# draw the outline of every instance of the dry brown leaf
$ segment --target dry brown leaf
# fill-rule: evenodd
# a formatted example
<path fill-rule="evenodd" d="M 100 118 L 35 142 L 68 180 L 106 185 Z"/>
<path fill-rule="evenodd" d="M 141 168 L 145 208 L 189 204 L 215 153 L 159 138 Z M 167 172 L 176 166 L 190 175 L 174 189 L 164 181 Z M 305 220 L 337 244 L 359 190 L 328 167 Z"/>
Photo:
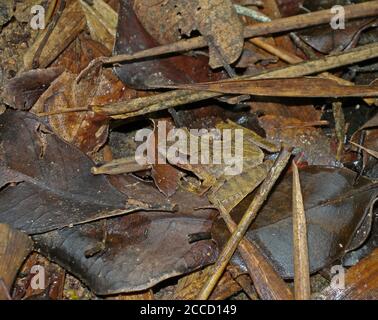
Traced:
<path fill-rule="evenodd" d="M 154 37 L 160 44 L 164 44 L 174 42 L 180 39 L 184 35 L 189 36 L 192 31 L 196 29 L 194 17 L 192 13 L 195 11 L 198 0 L 192 1 L 170 0 L 134 0 L 134 9 L 139 19 L 150 35 Z"/>
<path fill-rule="evenodd" d="M 209 44 L 210 54 L 210 66 L 214 68 L 233 63 L 240 57 L 243 47 L 244 42 L 243 37 L 243 25 L 236 12 L 231 0 L 198 0 L 188 1 L 172 0 L 164 1 L 134 0 L 134 6 L 139 18 L 146 29 L 161 45 L 179 40 L 182 35 L 189 36 L 193 30 L 198 30 L 202 35 L 206 37 Z"/>
<path fill-rule="evenodd" d="M 213 187 L 208 197 L 210 202 L 220 209 L 228 213 L 236 206 L 250 193 L 257 188 L 260 183 L 266 178 L 268 172 L 273 164 L 272 161 L 266 161 L 260 165 L 250 169 L 244 170 L 240 175 L 234 176 L 224 181 L 218 181 Z"/>
<path fill-rule="evenodd" d="M 231 0 L 199 0 L 196 15 L 196 17 L 198 28 L 202 35 L 206 37 L 209 44 L 210 59 L 209 64 L 212 68 L 218 67 L 235 62 L 240 56 L 242 51 L 244 42 L 243 33 L 243 26 L 234 8 Z M 220 52 L 221 58 L 218 56 Z"/>
<path fill-rule="evenodd" d="M 103 117 L 97 115 L 91 111 L 86 112 L 76 112 L 48 115 L 48 120 L 51 127 L 58 135 L 66 141 L 72 143 L 78 147 L 83 151 L 87 153 L 91 153 L 99 149 L 106 140 L 108 129 L 108 124 Z M 75 80 L 77 76 L 68 72 L 64 72 L 61 76 L 57 78 L 39 99 L 31 110 L 32 113 L 38 114 L 58 112 L 61 110 L 65 110 L 73 108 L 81 107 L 85 108 L 89 103 L 91 99 L 89 95 L 94 93 L 96 88 L 96 83 L 86 83 L 87 87 L 84 89 L 85 82 L 81 82 L 80 88 L 77 86 Z M 90 79 L 97 79 L 95 77 Z"/>
<path fill-rule="evenodd" d="M 31 108 L 41 95 L 56 78 L 62 74 L 64 68 L 57 67 L 53 68 L 32 70 L 22 73 L 14 78 L 11 79 L 5 83 L 1 97 L 7 105 L 19 110 L 27 110 Z"/>
<path fill-rule="evenodd" d="M 164 135 L 162 136 L 167 137 L 168 132 L 174 128 L 174 125 L 171 119 L 167 118 L 162 118 L 157 122 L 153 120 L 154 129 L 153 132 L 149 138 L 149 144 L 148 148 L 152 148 L 155 152 L 156 155 L 155 162 L 152 166 L 151 175 L 157 187 L 162 193 L 168 197 L 172 196 L 175 193 L 179 186 L 179 182 L 181 178 L 184 174 L 180 171 L 174 167 L 165 160 L 166 164 L 159 161 L 163 159 L 159 151 L 159 134 Z M 163 127 L 159 127 L 161 123 L 165 123 L 165 133 Z"/>
<path fill-rule="evenodd" d="M 59 56 L 52 64 L 52 66 L 59 66 L 64 67 L 66 71 L 70 71 L 71 73 L 78 74 L 94 59 L 101 56 L 107 56 L 111 54 L 111 51 L 109 50 L 99 42 L 93 40 L 84 34 L 80 34 Z"/>

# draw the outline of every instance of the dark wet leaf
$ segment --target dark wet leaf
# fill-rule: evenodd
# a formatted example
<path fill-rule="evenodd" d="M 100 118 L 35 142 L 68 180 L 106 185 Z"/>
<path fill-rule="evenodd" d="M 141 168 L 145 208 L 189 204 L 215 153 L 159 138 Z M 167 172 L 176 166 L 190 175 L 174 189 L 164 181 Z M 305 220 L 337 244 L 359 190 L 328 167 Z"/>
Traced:
<path fill-rule="evenodd" d="M 212 263 L 216 257 L 217 252 L 215 244 L 212 240 L 203 240 L 190 244 L 187 235 L 202 232 L 208 232 L 211 227 L 211 216 L 213 211 L 208 209 L 196 210 L 194 208 L 203 206 L 207 203 L 206 198 L 200 198 L 188 193 L 177 192 L 172 200 L 183 205 L 178 207 L 179 213 L 147 212 L 136 213 L 126 216 L 84 225 L 33 237 L 43 253 L 60 264 L 81 279 L 97 294 L 108 294 L 144 290 L 168 278 L 187 273 L 198 268 Z M 131 192 L 138 192 L 138 185 L 144 190 L 154 190 L 151 186 L 133 179 L 128 178 L 130 184 L 133 180 L 137 188 Z M 92 257 L 84 256 L 92 250 Z M 154 191 L 149 198 L 153 199 Z"/>
<path fill-rule="evenodd" d="M 205 81 L 209 78 L 208 59 L 202 56 L 198 57 L 182 56 L 167 57 L 152 59 L 148 59 L 125 64 L 114 69 L 118 76 L 125 84 L 138 89 L 145 89 L 149 87 L 148 83 L 172 83 L 172 81 L 176 83 L 189 83 L 193 81 Z M 122 0 L 120 7 L 116 41 L 114 49 L 114 54 L 129 54 L 149 48 L 158 46 L 159 44 L 145 29 L 139 20 L 133 9 L 134 0 Z"/>
<path fill-rule="evenodd" d="M 42 94 L 59 75 L 63 73 L 63 68 L 55 67 L 54 68 L 44 69 L 38 69 L 25 72 L 7 82 L 4 87 L 4 91 L 2 95 L 4 102 L 15 109 L 26 110 L 30 109 Z"/>
<path fill-rule="evenodd" d="M 127 205 L 127 197 L 119 192 L 102 176 L 94 176 L 89 172 L 93 164 L 88 157 L 77 149 L 64 142 L 54 135 L 51 130 L 31 114 L 14 111 L 8 111 L 0 116 L 0 189 L 0 222 L 6 223 L 15 228 L 20 229 L 28 233 L 38 233 L 61 227 L 118 213 L 132 211 L 140 207 L 140 203 Z"/>
<path fill-rule="evenodd" d="M 156 160 L 156 163 L 152 165 L 151 174 L 156 186 L 162 193 L 168 197 L 172 196 L 178 188 L 180 179 L 183 177 L 184 173 L 180 171 L 166 161 L 166 163 L 160 161 L 160 164 L 157 158 Z M 156 152 L 157 157 L 158 158 L 162 158 L 159 153 L 158 146 L 159 141 L 159 137 L 158 130 L 160 130 L 160 134 L 166 137 L 170 130 L 174 129 L 174 125 L 170 118 L 165 118 L 163 119 L 159 119 L 159 121 L 163 121 L 166 125 L 164 133 L 163 128 L 158 129 L 159 125 L 159 122 L 153 121 L 154 125 L 154 129 L 152 134 L 149 140 L 151 145 L 148 147 Z"/>
<path fill-rule="evenodd" d="M 300 176 L 308 226 L 308 240 L 310 264 L 310 271 L 314 272 L 328 265 L 345 254 L 349 250 L 357 249 L 366 239 L 369 234 L 357 231 L 362 228 L 369 230 L 372 222 L 372 217 L 368 213 L 369 205 L 378 193 L 378 185 L 365 178 L 361 178 L 357 185 L 353 185 L 356 174 L 350 170 L 327 167 L 311 166 L 301 170 Z M 278 184 L 259 214 L 248 233 L 248 238 L 256 244 L 266 256 L 270 259 L 277 270 L 284 278 L 293 278 L 292 227 L 291 209 L 292 183 L 290 173 Z M 249 197 L 231 213 L 235 218 L 239 219 L 246 209 L 251 201 Z M 224 243 L 225 231 L 223 223 L 220 222 L 214 225 L 215 239 L 222 239 L 220 243 Z"/>
<path fill-rule="evenodd" d="M 190 36 L 193 31 L 197 30 L 208 39 L 209 47 L 210 64 L 212 68 L 223 66 L 222 60 L 220 62 L 219 55 L 221 54 L 226 63 L 230 64 L 236 61 L 241 54 L 244 42 L 243 35 L 243 25 L 234 8 L 231 0 L 194 0 L 190 1 L 172 0 L 168 1 L 134 0 L 134 7 L 142 23 L 148 32 L 160 43 L 171 43 L 180 39 L 184 36 Z"/>
<path fill-rule="evenodd" d="M 260 125 L 262 126 L 267 133 L 267 137 L 277 143 L 285 143 L 296 148 L 295 153 L 300 154 L 302 161 L 304 161 L 311 165 L 337 165 L 336 156 L 335 152 L 331 147 L 331 139 L 325 135 L 321 128 L 314 127 L 313 125 L 319 121 L 306 122 L 287 116 L 266 115 L 259 118 Z"/>
<path fill-rule="evenodd" d="M 112 53 L 103 44 L 93 40 L 84 35 L 80 35 L 64 50 L 52 64 L 53 67 L 58 66 L 63 67 L 66 71 L 70 71 L 71 73 L 76 74 L 80 73 L 92 60 L 101 56 L 108 56 Z"/>
<path fill-rule="evenodd" d="M 366 232 L 368 235 L 369 233 L 368 238 L 364 244 L 363 245 L 363 246 L 354 251 L 348 252 L 344 257 L 342 261 L 344 266 L 349 267 L 354 265 L 364 258 L 371 254 L 374 249 L 378 247 L 378 216 L 373 214 L 373 220 L 374 220 L 370 233 L 369 230 L 364 230 L 361 232 Z"/>

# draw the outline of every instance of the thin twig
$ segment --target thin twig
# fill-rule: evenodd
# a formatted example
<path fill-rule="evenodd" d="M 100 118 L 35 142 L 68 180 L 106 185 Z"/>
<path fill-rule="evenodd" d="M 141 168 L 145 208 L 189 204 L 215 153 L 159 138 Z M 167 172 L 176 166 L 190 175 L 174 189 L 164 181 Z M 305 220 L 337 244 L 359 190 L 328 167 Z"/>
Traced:
<path fill-rule="evenodd" d="M 113 175 L 136 172 L 150 169 L 152 165 L 145 164 L 147 165 L 141 165 L 137 163 L 134 156 L 130 157 L 117 159 L 109 162 L 101 166 L 97 167 L 92 167 L 91 172 L 95 175 L 103 174 L 112 175 Z"/>
<path fill-rule="evenodd" d="M 309 300 L 311 295 L 309 267 L 307 235 L 307 231 L 306 220 L 300 182 L 298 169 L 294 161 L 292 162 L 293 176 L 293 237 L 294 269 L 294 277 L 295 299 L 298 300 Z"/>
<path fill-rule="evenodd" d="M 70 108 L 57 110 L 45 112 L 37 113 L 37 116 L 42 117 L 47 116 L 58 115 L 67 113 L 80 112 L 87 112 L 91 111 L 91 110 L 85 107 L 80 107 L 82 108 Z"/>
<path fill-rule="evenodd" d="M 266 200 L 271 190 L 285 168 L 291 156 L 291 152 L 287 149 L 283 149 L 269 173 L 267 177 L 260 187 L 257 194 L 241 220 L 234 233 L 233 233 L 220 254 L 214 267 L 214 271 L 210 278 L 207 280 L 200 293 L 198 299 L 203 300 L 207 299 L 210 295 L 224 271 L 241 240 L 244 236 L 253 220 L 255 219 L 260 209 Z"/>

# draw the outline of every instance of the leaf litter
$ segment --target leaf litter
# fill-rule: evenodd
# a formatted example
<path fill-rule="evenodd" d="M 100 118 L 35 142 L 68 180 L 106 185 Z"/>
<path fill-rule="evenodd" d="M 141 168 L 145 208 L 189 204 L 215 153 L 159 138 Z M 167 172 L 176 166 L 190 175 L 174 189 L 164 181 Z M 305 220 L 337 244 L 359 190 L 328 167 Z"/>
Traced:
<path fill-rule="evenodd" d="M 331 7 L 340 1 L 326 0 L 320 5 L 307 1 L 166 0 L 162 1 L 128 0 L 59 1 L 55 2 L 29 0 L 14 6 L 0 6 L 0 204 L 0 298 L 5 299 L 230 299 L 377 299 L 376 245 L 377 233 L 376 205 L 378 196 L 377 121 L 377 1 L 361 1 L 353 7 L 344 2 L 347 28 L 343 30 L 330 30 Z M 341 262 L 346 270 L 346 291 L 335 291 L 326 275 L 330 267 Z M 32 266 L 38 263 L 49 270 L 47 289 L 35 291 L 30 285 Z M 47 13 L 46 28 L 38 31 L 28 27 L 31 18 L 30 7 L 36 4 L 44 5 Z M 140 164 L 135 156 L 143 145 L 146 153 L 153 152 L 161 162 Z M 225 159 L 227 150 L 235 158 L 233 163 L 215 161 L 219 153 Z M 308 284 L 321 278 L 327 287 L 316 290 Z M 174 157 L 161 146 L 162 139 L 168 148 L 179 147 Z M 229 176 L 230 164 L 243 170 Z M 238 133 L 243 137 L 242 144 L 236 147 Z M 204 141 L 214 147 L 207 154 Z M 351 104 L 353 117 L 344 114 Z M 162 122 L 167 126 L 164 132 L 158 131 Z M 142 139 L 136 138 L 142 132 L 148 133 Z M 207 155 L 212 162 L 201 162 Z"/>

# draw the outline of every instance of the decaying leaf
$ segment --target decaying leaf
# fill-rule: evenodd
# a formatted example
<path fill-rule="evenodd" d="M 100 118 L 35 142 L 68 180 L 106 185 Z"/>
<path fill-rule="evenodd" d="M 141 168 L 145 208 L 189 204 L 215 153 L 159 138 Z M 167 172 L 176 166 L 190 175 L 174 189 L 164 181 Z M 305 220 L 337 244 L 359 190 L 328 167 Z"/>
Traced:
<path fill-rule="evenodd" d="M 101 105 L 112 102 L 116 100 L 124 98 L 131 93 L 125 87 L 112 73 L 109 69 L 100 73 L 95 70 L 77 82 L 76 77 L 79 72 L 88 65 L 91 60 L 100 56 L 108 55 L 109 51 L 103 46 L 95 41 L 80 36 L 71 46 L 66 49 L 54 63 L 72 72 L 67 71 L 54 81 L 53 85 L 41 96 L 32 109 L 32 112 L 40 115 L 47 114 L 47 119 L 54 132 L 66 141 L 75 145 L 90 155 L 98 150 L 105 142 L 108 136 L 108 121 L 106 117 L 102 117 L 90 111 L 86 112 L 84 111 L 92 104 Z M 66 112 L 70 109 L 82 109 L 84 112 Z"/>
<path fill-rule="evenodd" d="M 351 139 L 351 143 L 357 151 L 359 148 L 362 152 L 362 173 L 370 177 L 374 178 L 378 178 L 377 171 L 377 165 L 378 161 L 374 156 L 374 151 L 378 149 L 378 114 L 373 117 L 354 133 Z M 372 151 L 370 154 L 367 150 Z M 355 148 L 356 144 L 362 147 L 357 146 Z"/>
<path fill-rule="evenodd" d="M 6 223 L 15 228 L 20 229 L 28 233 L 39 233 L 86 221 L 137 210 L 144 205 L 139 202 L 127 204 L 127 198 L 110 185 L 103 176 L 94 176 L 89 172 L 93 164 L 87 156 L 74 147 L 67 144 L 54 135 L 48 127 L 31 114 L 14 111 L 7 111 L 0 116 L 0 188 L 0 222 Z"/>
<path fill-rule="evenodd" d="M 32 109 L 31 112 L 38 115 L 51 114 L 47 116 L 48 122 L 54 132 L 66 141 L 72 143 L 83 151 L 89 154 L 99 149 L 107 139 L 108 129 L 108 122 L 106 118 L 98 115 L 91 111 L 73 112 L 69 113 L 60 111 L 66 111 L 70 109 L 76 109 L 82 107 L 84 111 L 87 105 L 88 106 L 96 91 L 98 84 L 94 83 L 98 78 L 94 77 L 87 81 L 83 81 L 77 84 L 75 80 L 77 76 L 68 72 L 64 72 L 60 77 L 56 79 L 45 93 L 41 96 Z"/>
<path fill-rule="evenodd" d="M 373 218 L 374 222 L 369 233 L 369 229 L 362 230 L 359 232 L 364 232 L 369 235 L 366 241 L 361 247 L 354 251 L 349 252 L 344 256 L 342 260 L 343 266 L 349 267 L 357 264 L 361 259 L 365 258 L 375 250 L 378 246 L 378 219 L 376 213 L 374 216 L 374 209 L 376 209 L 376 205 L 373 205 L 372 210 Z M 375 203 L 378 204 L 378 197 Z"/>
<path fill-rule="evenodd" d="M 286 116 L 265 115 L 259 118 L 260 125 L 267 133 L 267 138 L 278 143 L 283 143 L 295 147 L 294 153 L 300 154 L 301 160 L 311 165 L 326 165 L 337 166 L 336 154 L 331 147 L 331 141 L 320 128 L 314 127 L 318 121 L 307 122 L 294 118 Z M 306 107 L 305 112 L 309 110 Z"/>
<path fill-rule="evenodd" d="M 168 278 L 187 273 L 213 262 L 217 253 L 214 241 L 204 240 L 189 244 L 188 235 L 203 232 L 209 232 L 211 225 L 209 218 L 210 210 L 198 210 L 194 213 L 193 208 L 200 203 L 197 197 L 189 195 L 191 200 L 187 199 L 189 207 L 179 208 L 177 213 L 173 214 L 160 212 L 149 213 L 143 212 L 108 220 L 105 224 L 101 221 L 58 231 L 51 232 L 34 238 L 43 253 L 63 266 L 82 280 L 97 294 L 101 295 L 144 290 Z M 97 248 L 99 243 L 105 243 L 101 249 L 97 249 L 91 257 L 86 257 L 84 253 L 93 248 Z M 180 212 L 187 212 L 192 210 L 192 214 L 184 214 Z"/>
<path fill-rule="evenodd" d="M 335 29 L 328 25 L 312 28 L 299 33 L 300 37 L 308 44 L 318 51 L 324 53 L 329 53 L 337 51 L 341 51 L 355 46 L 357 44 L 362 32 L 368 28 L 376 26 L 377 19 L 360 19 L 346 23 L 345 28 L 339 29 Z"/>
<path fill-rule="evenodd" d="M 79 74 L 92 60 L 97 58 L 101 56 L 107 56 L 111 54 L 111 50 L 108 49 L 100 42 L 95 41 L 91 39 L 86 35 L 82 33 L 66 48 L 52 64 L 52 66 L 59 66 L 70 72 L 74 74 Z"/>
<path fill-rule="evenodd" d="M 243 47 L 243 26 L 233 6 L 232 1 L 228 0 L 198 0 L 198 4 L 196 16 L 198 29 L 207 39 L 209 43 L 210 58 L 209 65 L 213 68 L 219 67 L 225 64 L 230 64 L 236 61 L 241 55 Z"/>
<path fill-rule="evenodd" d="M 371 203 L 378 191 L 377 184 L 365 178 L 361 178 L 358 184 L 354 186 L 355 173 L 346 169 L 341 169 L 326 167 L 309 166 L 300 171 L 300 176 L 308 227 L 308 240 L 310 271 L 315 272 L 343 256 L 346 252 L 358 248 L 366 239 L 369 233 L 357 232 L 361 228 L 371 230 L 372 217 L 368 214 Z M 278 184 L 259 214 L 247 236 L 272 262 L 277 271 L 285 278 L 292 278 L 294 274 L 293 261 L 293 254 L 291 204 L 292 178 L 288 176 Z M 235 217 L 245 212 L 244 206 L 248 206 L 250 201 L 249 196 L 240 206 L 235 208 L 231 214 Z M 216 240 L 226 229 L 218 229 L 222 223 L 218 222 L 214 227 L 214 236 Z"/>

